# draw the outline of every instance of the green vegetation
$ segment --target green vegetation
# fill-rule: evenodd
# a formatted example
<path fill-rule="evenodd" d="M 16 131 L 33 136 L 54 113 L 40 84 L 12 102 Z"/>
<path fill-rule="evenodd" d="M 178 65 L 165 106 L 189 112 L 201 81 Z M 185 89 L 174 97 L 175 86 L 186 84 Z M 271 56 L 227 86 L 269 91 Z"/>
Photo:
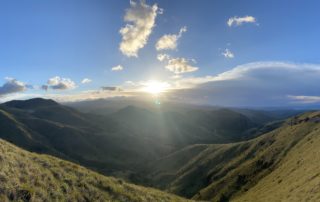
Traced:
<path fill-rule="evenodd" d="M 244 201 L 259 201 L 263 202 L 276 201 L 320 201 L 320 156 L 319 152 L 320 138 L 320 128 L 319 124 L 312 123 L 312 117 L 316 117 L 317 123 L 319 120 L 319 113 L 312 113 L 298 118 L 304 121 L 290 128 L 288 128 L 288 136 L 293 135 L 297 131 L 305 130 L 309 132 L 305 133 L 304 134 L 303 138 L 292 147 L 288 152 L 286 156 L 271 173 L 262 179 L 253 187 L 235 199 L 235 201 L 243 202 Z M 311 121 L 305 122 L 306 118 L 311 116 Z"/>
<path fill-rule="evenodd" d="M 71 163 L 49 156 L 32 153 L 25 151 L 0 139 L 0 201 L 81 201 L 134 201 L 138 202 L 143 201 L 149 202 L 150 201 L 186 201 L 188 200 L 150 188 L 145 188 L 127 183 L 121 180 L 109 177 L 106 177 L 88 170 L 78 165 Z"/>
<path fill-rule="evenodd" d="M 312 193 L 318 191 L 318 186 L 312 186 L 316 183 L 320 184 L 320 177 L 316 169 L 320 166 L 320 162 L 316 158 L 319 145 L 314 138 L 320 139 L 319 122 L 320 113 L 314 113 L 307 113 L 294 119 L 293 124 L 290 119 L 279 128 L 273 131 L 254 139 L 238 143 L 228 144 L 198 145 L 190 146 L 159 160 L 155 163 L 149 165 L 150 167 L 144 172 L 148 173 L 152 185 L 186 197 L 190 197 L 197 199 L 215 201 L 226 201 L 236 199 L 250 201 L 277 201 L 277 199 L 285 200 L 288 196 L 292 196 L 290 201 L 299 201 L 304 200 L 303 196 L 313 199 L 319 195 Z M 271 191 L 267 191 L 268 187 L 279 195 L 273 195 Z M 270 188 L 274 185 L 270 182 L 279 183 L 274 189 Z M 310 174 L 303 174 L 304 171 L 310 170 Z M 262 183 L 269 178 L 269 180 L 268 184 Z M 294 166 L 286 163 L 288 162 L 297 164 Z M 300 170 L 293 176 L 295 169 Z M 290 193 L 288 187 L 295 193 Z M 286 181 L 290 182 L 291 185 L 284 183 Z M 282 174 L 276 175 L 277 172 L 282 172 Z M 301 157 L 304 152 L 306 157 Z M 291 160 L 285 160 L 293 156 Z M 306 180 L 311 178 L 313 181 Z M 266 191 L 269 195 L 265 195 Z"/>

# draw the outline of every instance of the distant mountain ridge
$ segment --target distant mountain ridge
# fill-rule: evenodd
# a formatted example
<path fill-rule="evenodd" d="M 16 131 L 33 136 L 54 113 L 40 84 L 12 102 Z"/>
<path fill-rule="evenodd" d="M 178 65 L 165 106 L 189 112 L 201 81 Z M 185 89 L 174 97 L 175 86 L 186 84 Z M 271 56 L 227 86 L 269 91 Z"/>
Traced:
<path fill-rule="evenodd" d="M 50 100 L 40 99 L 33 99 L 24 101 L 12 101 L 0 105 L 0 138 L 33 152 L 48 154 L 77 163 L 86 167 L 104 174 L 120 177 L 128 181 L 165 190 L 188 198 L 217 201 L 240 200 L 242 196 L 248 198 L 257 196 L 250 190 L 259 185 L 262 191 L 264 184 L 258 185 L 268 176 L 276 172 L 289 153 L 295 152 L 296 145 L 304 141 L 307 135 L 317 133 L 319 114 L 315 112 L 296 115 L 299 112 L 264 112 L 245 110 L 241 112 L 233 109 L 221 108 L 215 108 L 209 110 L 183 107 L 177 110 L 173 107 L 162 108 L 163 106 L 152 109 L 129 105 L 107 115 L 90 113 L 82 113 L 77 110 Z M 286 121 L 276 118 L 290 115 L 296 116 Z M 257 192 L 262 198 L 266 198 L 262 192 Z"/>
<path fill-rule="evenodd" d="M 65 106 L 50 100 L 36 98 L 23 101 L 11 101 L 0 105 L 1 117 L 0 137 L 31 151 L 50 154 L 73 161 L 107 174 L 124 175 L 130 178 L 130 173 L 138 171 L 141 164 L 164 156 L 176 150 L 188 145 L 203 143 L 218 143 L 238 141 L 242 139 L 241 133 L 235 132 L 240 128 L 234 128 L 241 121 L 240 127 L 245 127 L 239 132 L 256 127 L 255 123 L 238 113 L 228 110 L 214 110 L 210 112 L 203 110 L 190 109 L 190 111 L 169 111 L 172 107 L 165 109 L 158 108 L 156 112 L 144 108 L 133 106 L 128 106 L 108 115 L 100 115 L 80 112 L 70 107 Z M 248 138 L 247 132 L 245 138 Z"/>
<path fill-rule="evenodd" d="M 32 98 L 34 99 L 24 100 L 15 100 L 7 102 L 3 104 L 2 105 L 7 107 L 23 109 L 31 109 L 37 107 L 35 108 L 42 107 L 55 106 L 59 105 L 58 103 L 53 100 L 49 99 L 37 98 Z"/>

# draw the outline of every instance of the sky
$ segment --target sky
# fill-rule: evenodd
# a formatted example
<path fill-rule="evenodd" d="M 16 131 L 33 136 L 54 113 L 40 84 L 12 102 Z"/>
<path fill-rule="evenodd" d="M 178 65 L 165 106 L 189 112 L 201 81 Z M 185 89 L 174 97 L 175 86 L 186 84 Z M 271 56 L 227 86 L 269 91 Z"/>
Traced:
<path fill-rule="evenodd" d="M 201 104 L 232 106 L 306 106 L 320 103 L 320 67 L 319 46 L 320 26 L 318 26 L 320 1 L 312 0 L 307 1 L 297 0 L 268 0 L 263 1 L 245 0 L 234 1 L 230 0 L 156 0 L 45 0 L 18 1 L 14 0 L 1 0 L 0 8 L 0 102 L 16 99 L 25 99 L 33 97 L 51 98 L 61 101 L 71 101 L 128 96 L 135 97 L 149 95 L 168 100 Z"/>

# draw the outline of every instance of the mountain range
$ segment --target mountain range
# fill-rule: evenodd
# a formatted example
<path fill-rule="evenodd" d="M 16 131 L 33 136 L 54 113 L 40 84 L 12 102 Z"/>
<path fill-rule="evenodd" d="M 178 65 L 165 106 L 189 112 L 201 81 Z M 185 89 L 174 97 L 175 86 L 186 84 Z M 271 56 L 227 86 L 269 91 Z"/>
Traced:
<path fill-rule="evenodd" d="M 39 162 L 34 158 L 45 159 L 50 166 L 41 167 L 40 173 L 48 173 L 51 168 L 62 169 L 65 165 L 78 168 L 68 170 L 68 175 L 72 175 L 72 183 L 84 179 L 77 169 L 97 178 L 110 179 L 101 175 L 118 177 L 112 183 L 134 187 L 132 191 L 136 194 L 142 189 L 147 193 L 154 193 L 152 201 L 163 201 L 167 193 L 128 184 L 132 183 L 155 188 L 194 200 L 227 201 L 281 201 L 290 199 L 290 201 L 314 200 L 318 199 L 320 176 L 317 170 L 317 147 L 320 140 L 319 133 L 320 112 L 305 112 L 294 110 L 274 110 L 241 109 L 184 105 L 173 103 L 164 103 L 160 106 L 148 105 L 139 102 L 128 104 L 121 103 L 119 107 L 114 103 L 99 101 L 84 103 L 60 104 L 52 100 L 37 98 L 23 101 L 11 101 L 0 105 L 0 136 L 3 140 L 0 145 L 4 148 L 11 148 L 12 152 L 2 158 L 6 163 L 13 160 L 15 171 L 27 175 L 31 168 L 18 167 L 19 162 L 29 162 L 38 166 Z M 101 190 L 89 180 L 82 188 L 72 186 L 73 194 L 83 198 L 91 196 L 80 194 L 84 189 L 93 190 L 92 197 L 110 197 L 110 189 Z M 40 196 L 41 189 L 28 176 L 24 182 L 20 180 L 17 184 L 30 184 L 28 194 L 33 198 L 50 196 Z M 3 188 L 1 193 L 3 198 L 14 199 L 21 197 L 20 191 L 11 192 Z M 120 196 L 119 201 L 142 201 L 147 199 L 136 199 Z M 186 200 L 169 194 L 166 201 Z M 60 186 L 66 175 L 56 182 Z M 61 198 L 61 188 L 56 195 Z M 21 152 L 26 158 L 19 159 Z M 120 194 L 125 190 L 120 190 L 116 195 Z M 110 104 L 110 108 L 103 110 Z M 4 176 L 9 183 L 8 176 Z M 17 145 L 20 149 L 10 144 Z M 26 152 L 24 149 L 35 153 Z M 65 162 L 61 166 L 59 162 Z"/>

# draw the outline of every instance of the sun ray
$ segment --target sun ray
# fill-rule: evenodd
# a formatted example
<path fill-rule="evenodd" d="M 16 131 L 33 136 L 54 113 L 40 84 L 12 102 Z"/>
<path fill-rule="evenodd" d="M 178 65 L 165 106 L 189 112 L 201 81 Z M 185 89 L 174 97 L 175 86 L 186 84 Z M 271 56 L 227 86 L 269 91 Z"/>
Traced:
<path fill-rule="evenodd" d="M 158 95 L 167 91 L 168 91 L 168 90 L 170 86 L 167 82 L 163 82 L 155 80 L 151 80 L 147 82 L 146 82 L 144 86 L 143 91 L 154 95 Z"/>

